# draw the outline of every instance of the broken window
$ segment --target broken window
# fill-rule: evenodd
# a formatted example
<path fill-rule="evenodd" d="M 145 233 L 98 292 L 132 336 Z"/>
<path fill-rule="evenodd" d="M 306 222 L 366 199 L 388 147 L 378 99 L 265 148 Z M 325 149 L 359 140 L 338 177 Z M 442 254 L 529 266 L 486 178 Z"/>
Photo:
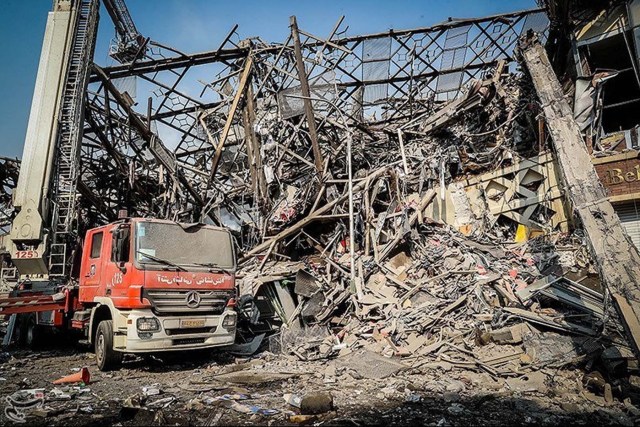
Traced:
<path fill-rule="evenodd" d="M 636 111 L 640 104 L 640 86 L 638 78 L 637 62 L 634 44 L 634 30 L 630 29 L 625 8 L 621 6 L 610 11 L 604 11 L 577 31 L 576 41 L 580 63 L 578 71 L 582 76 L 598 74 L 603 71 L 613 71 L 617 73 L 610 83 L 604 85 L 601 97 L 598 101 L 601 108 L 601 123 L 602 131 L 607 134 L 633 128 L 638 122 Z"/>

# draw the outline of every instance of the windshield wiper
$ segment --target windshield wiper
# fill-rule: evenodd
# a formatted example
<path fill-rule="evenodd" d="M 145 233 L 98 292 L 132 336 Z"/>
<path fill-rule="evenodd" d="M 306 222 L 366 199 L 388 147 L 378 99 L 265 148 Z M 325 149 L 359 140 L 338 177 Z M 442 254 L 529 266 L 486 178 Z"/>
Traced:
<path fill-rule="evenodd" d="M 185 268 L 179 265 L 164 259 L 156 257 L 152 255 L 150 255 L 139 250 L 135 252 L 142 255 L 145 257 L 162 264 L 174 267 L 179 270 L 182 271 L 187 271 Z"/>
<path fill-rule="evenodd" d="M 231 274 L 231 271 L 215 263 L 193 263 L 193 265 L 208 267 L 210 270 L 210 272 L 220 271 L 225 273 L 227 274 Z"/>

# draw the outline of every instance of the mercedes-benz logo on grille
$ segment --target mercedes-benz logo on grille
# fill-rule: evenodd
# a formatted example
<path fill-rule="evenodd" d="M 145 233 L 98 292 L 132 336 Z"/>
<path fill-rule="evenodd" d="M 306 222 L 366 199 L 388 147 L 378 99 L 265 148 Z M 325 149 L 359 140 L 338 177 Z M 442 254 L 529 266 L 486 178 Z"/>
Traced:
<path fill-rule="evenodd" d="M 194 291 L 191 291 L 185 296 L 186 304 L 189 308 L 198 308 L 201 302 L 201 298 L 198 292 Z"/>

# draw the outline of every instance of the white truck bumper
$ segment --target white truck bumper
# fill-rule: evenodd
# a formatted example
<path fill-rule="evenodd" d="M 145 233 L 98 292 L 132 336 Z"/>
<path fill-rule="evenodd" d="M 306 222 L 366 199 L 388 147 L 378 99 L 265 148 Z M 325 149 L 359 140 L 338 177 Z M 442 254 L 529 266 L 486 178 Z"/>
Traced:
<path fill-rule="evenodd" d="M 223 326 L 224 319 L 237 314 L 232 310 L 227 310 L 220 315 L 178 316 L 166 316 L 160 317 L 153 315 L 150 310 L 133 310 L 128 312 L 123 316 L 126 320 L 124 325 L 118 325 L 114 340 L 114 350 L 130 353 L 137 353 L 201 349 L 230 345 L 234 343 L 236 328 L 235 320 L 232 326 Z M 156 331 L 140 331 L 137 326 L 139 318 L 157 318 L 160 328 Z"/>

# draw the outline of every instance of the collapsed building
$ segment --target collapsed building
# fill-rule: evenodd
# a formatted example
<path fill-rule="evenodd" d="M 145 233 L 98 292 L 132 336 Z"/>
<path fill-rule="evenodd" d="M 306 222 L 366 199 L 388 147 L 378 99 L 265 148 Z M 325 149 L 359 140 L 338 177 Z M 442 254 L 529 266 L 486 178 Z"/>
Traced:
<path fill-rule="evenodd" d="M 113 220 L 121 208 L 134 215 L 216 223 L 233 229 L 239 248 L 243 321 L 235 354 L 251 355 L 261 348 L 294 354 L 302 360 L 345 357 L 356 367 L 363 353 L 397 359 L 414 368 L 440 366 L 480 370 L 493 378 L 513 377 L 545 367 L 602 362 L 612 373 L 637 369 L 636 354 L 639 344 L 640 242 L 638 128 L 633 107 L 640 99 L 636 1 L 593 2 L 549 1 L 544 8 L 474 19 L 452 20 L 427 28 L 348 37 L 341 17 L 326 38 L 303 31 L 292 16 L 289 37 L 282 43 L 268 43 L 257 37 L 238 41 L 235 26 L 215 50 L 191 55 L 141 36 L 114 44 L 112 54 L 122 64 L 103 68 L 93 63 L 86 95 L 77 197 L 70 217 L 76 234 L 93 225 Z M 7 160 L 0 167 L 0 202 L 7 218 L 12 218 L 8 197 L 18 163 Z M 201 93 L 189 91 L 188 80 L 200 82 Z"/>
<path fill-rule="evenodd" d="M 20 164 L 19 160 L 2 157 L 0 160 L 0 292 L 8 292 L 12 286 L 11 282 L 15 282 L 16 277 L 15 270 L 10 267 L 9 254 L 6 241 L 13 216 L 12 199 L 12 191 L 16 186 L 18 178 Z"/>

